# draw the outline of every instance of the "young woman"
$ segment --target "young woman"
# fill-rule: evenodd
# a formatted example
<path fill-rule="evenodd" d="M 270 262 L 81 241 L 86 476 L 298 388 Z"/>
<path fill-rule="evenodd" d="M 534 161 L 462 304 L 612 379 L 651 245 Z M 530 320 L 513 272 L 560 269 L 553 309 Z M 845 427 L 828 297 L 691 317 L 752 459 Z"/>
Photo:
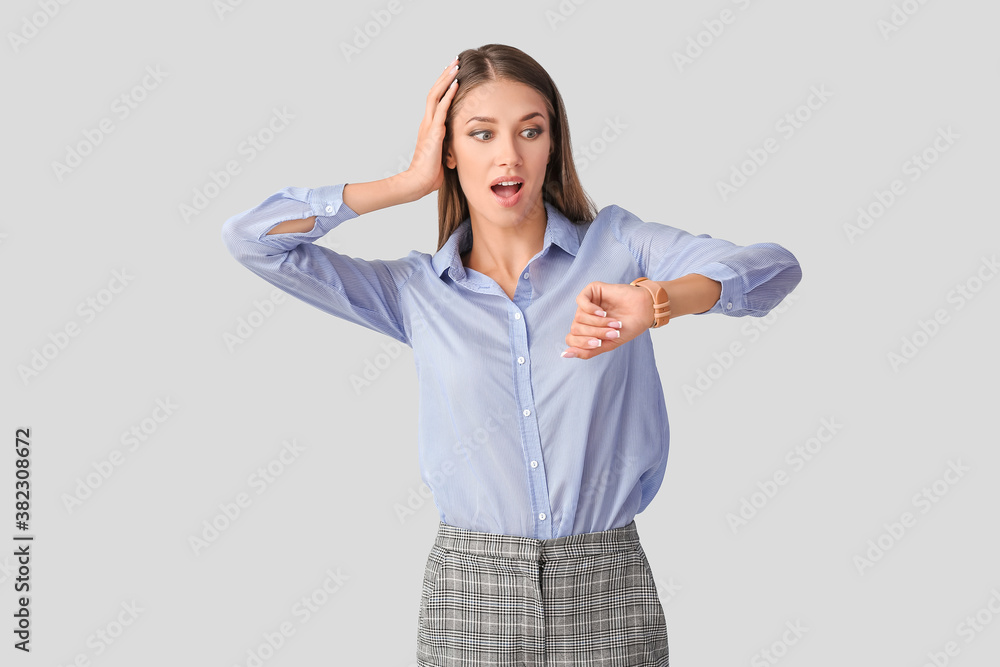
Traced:
<path fill-rule="evenodd" d="M 221 234 L 232 256 L 263 279 L 328 313 L 387 335 L 412 347 L 420 391 L 418 443 L 421 476 L 433 492 L 440 518 L 436 540 L 427 558 L 418 617 L 418 665 L 668 666 L 667 628 L 652 573 L 638 537 L 634 516 L 647 507 L 663 480 L 669 441 L 668 419 L 649 332 L 686 313 L 763 316 L 797 285 L 801 276 L 797 258 L 776 243 L 743 246 L 640 219 L 615 205 L 596 211 L 574 169 L 567 118 L 559 91 L 541 65 L 516 48 L 492 44 L 460 53 L 431 86 L 413 160 L 406 171 L 384 180 L 309 188 L 288 187 L 225 222 Z M 396 260 L 363 260 L 312 243 L 342 223 L 377 209 L 417 200 L 438 191 L 439 247 L 433 255 L 416 251 Z"/>

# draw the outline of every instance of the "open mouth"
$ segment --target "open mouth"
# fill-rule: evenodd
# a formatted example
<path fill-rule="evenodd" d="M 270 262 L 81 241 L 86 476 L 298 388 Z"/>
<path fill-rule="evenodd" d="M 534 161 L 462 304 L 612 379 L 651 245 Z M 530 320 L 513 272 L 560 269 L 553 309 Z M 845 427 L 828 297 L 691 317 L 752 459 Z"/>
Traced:
<path fill-rule="evenodd" d="M 505 199 L 512 197 L 519 192 L 523 185 L 523 183 L 517 183 L 512 185 L 507 185 L 499 184 L 491 186 L 491 190 L 500 198 Z"/>

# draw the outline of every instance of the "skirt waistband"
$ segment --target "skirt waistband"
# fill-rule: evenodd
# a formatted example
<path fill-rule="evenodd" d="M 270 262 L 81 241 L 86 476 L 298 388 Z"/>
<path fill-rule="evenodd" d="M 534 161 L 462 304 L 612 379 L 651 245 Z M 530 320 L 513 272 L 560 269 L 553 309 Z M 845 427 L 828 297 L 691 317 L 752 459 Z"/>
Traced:
<path fill-rule="evenodd" d="M 579 534 L 547 539 L 538 539 L 512 535 L 474 531 L 440 522 L 435 540 L 436 545 L 447 550 L 460 552 L 478 556 L 538 561 L 546 561 L 635 550 L 640 544 L 634 519 L 625 526 L 603 531 Z"/>

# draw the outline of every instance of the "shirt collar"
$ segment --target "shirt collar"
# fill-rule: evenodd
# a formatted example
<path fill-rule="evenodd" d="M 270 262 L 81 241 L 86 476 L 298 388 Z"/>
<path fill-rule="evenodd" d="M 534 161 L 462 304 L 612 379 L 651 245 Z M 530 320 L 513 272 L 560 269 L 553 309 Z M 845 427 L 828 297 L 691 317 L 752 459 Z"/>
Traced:
<path fill-rule="evenodd" d="M 450 274 L 453 279 L 465 277 L 465 269 L 460 255 L 471 247 L 471 220 L 467 217 L 454 231 L 442 247 L 433 255 L 431 262 L 437 276 L 440 277 L 446 269 L 452 269 Z M 554 205 L 546 201 L 545 206 L 547 217 L 546 227 L 541 255 L 545 253 L 551 244 L 555 244 L 571 255 L 576 256 L 580 243 L 577 225 L 567 219 Z"/>

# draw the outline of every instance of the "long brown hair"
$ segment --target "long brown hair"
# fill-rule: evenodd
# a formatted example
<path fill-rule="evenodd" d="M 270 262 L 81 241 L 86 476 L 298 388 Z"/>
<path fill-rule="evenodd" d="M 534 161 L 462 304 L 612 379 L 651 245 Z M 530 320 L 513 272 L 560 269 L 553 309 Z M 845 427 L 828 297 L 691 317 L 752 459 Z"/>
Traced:
<path fill-rule="evenodd" d="M 590 222 L 597 216 L 596 206 L 583 189 L 574 165 L 568 120 L 562 98 L 550 76 L 534 59 L 517 48 L 501 44 L 488 44 L 475 49 L 466 49 L 459 54 L 458 89 L 450 105 L 445 123 L 446 132 L 442 148 L 443 182 L 438 191 L 439 231 L 438 251 L 461 223 L 470 216 L 467 200 L 458 179 L 457 170 L 448 168 L 444 161 L 453 139 L 452 128 L 455 118 L 455 112 L 465 98 L 479 86 L 491 82 L 507 81 L 525 84 L 536 90 L 545 99 L 551 130 L 551 155 L 546 169 L 542 200 L 549 202 L 571 221 L 578 224 Z"/>

